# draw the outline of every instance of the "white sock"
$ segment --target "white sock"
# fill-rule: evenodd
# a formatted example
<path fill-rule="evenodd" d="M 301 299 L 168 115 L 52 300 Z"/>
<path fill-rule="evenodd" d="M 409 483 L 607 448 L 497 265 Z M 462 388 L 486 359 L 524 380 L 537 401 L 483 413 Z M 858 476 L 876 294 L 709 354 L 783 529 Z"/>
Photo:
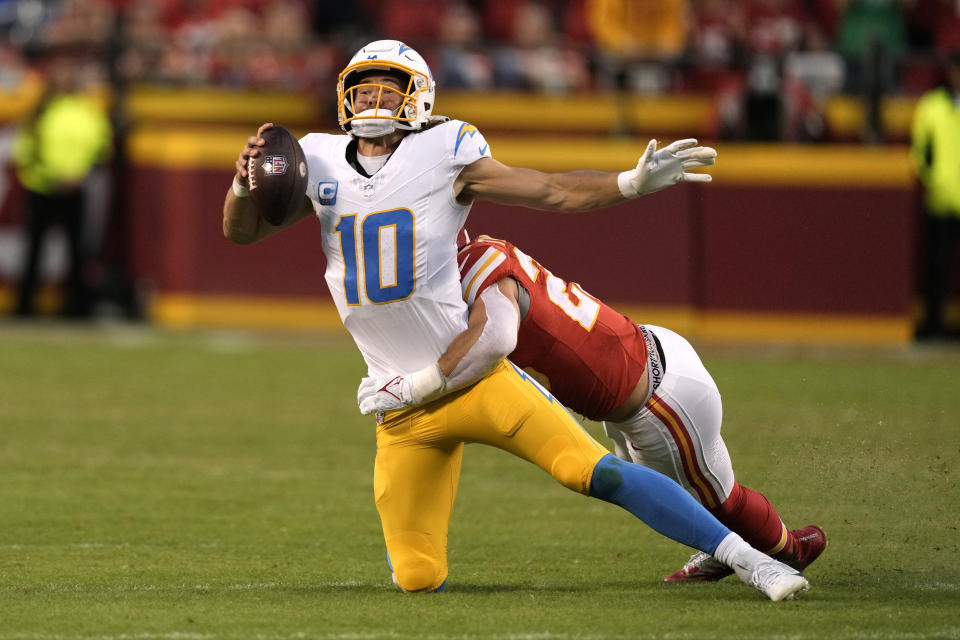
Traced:
<path fill-rule="evenodd" d="M 713 556 L 724 564 L 736 570 L 752 572 L 757 562 L 769 558 L 764 554 L 758 551 L 745 542 L 738 534 L 731 532 L 718 546 Z"/>

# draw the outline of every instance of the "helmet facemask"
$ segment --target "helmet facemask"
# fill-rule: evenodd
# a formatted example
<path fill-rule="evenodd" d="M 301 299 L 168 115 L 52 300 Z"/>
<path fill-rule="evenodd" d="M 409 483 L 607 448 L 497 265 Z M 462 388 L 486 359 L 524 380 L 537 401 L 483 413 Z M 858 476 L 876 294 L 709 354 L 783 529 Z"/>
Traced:
<path fill-rule="evenodd" d="M 338 118 L 341 128 L 358 137 L 371 138 L 386 135 L 397 129 L 418 130 L 427 122 L 432 105 L 426 100 L 432 100 L 432 82 L 427 75 L 410 67 L 382 59 L 360 60 L 350 65 L 339 75 L 337 88 L 338 98 Z M 364 81 L 371 76 L 390 76 L 396 79 L 400 86 Z M 360 96 L 373 97 L 372 101 L 365 101 L 363 112 L 356 111 Z M 385 102 L 396 102 L 400 103 L 392 110 L 383 106 Z"/>

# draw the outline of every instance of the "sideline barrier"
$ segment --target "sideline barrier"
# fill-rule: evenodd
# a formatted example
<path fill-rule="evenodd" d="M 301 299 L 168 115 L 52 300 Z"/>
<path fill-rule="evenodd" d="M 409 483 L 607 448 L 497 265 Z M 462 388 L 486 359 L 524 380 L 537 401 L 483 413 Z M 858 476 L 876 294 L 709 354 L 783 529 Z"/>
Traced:
<path fill-rule="evenodd" d="M 497 131 L 531 135 L 605 136 L 623 130 L 624 120 L 637 132 L 652 136 L 709 137 L 715 136 L 716 106 L 712 95 L 692 93 L 641 96 L 599 91 L 587 93 L 556 95 L 509 91 L 470 92 L 453 90 L 443 92 L 434 112 L 470 122 L 486 133 Z M 282 122 L 289 127 L 315 127 L 321 122 L 336 126 L 335 106 L 326 95 L 321 98 L 303 93 L 202 88 L 171 88 L 134 84 L 126 95 L 127 118 L 138 126 L 241 125 L 254 128 L 265 121 Z M 826 128 L 833 140 L 856 141 L 861 137 L 866 110 L 862 98 L 843 95 L 823 97 L 821 106 Z M 901 142 L 908 140 L 916 96 L 887 96 L 883 101 L 880 112 L 882 127 L 889 139 Z M 27 74 L 15 91 L 0 90 L 0 123 L 15 121 L 25 115 L 40 94 L 41 86 L 37 74 Z M 103 103 L 109 100 L 108 92 L 101 88 L 93 93 Z"/>
<path fill-rule="evenodd" d="M 683 185 L 600 212 L 556 215 L 481 202 L 476 205 L 468 223 L 469 231 L 507 238 L 569 280 L 645 322 L 668 324 L 694 336 L 718 339 L 805 342 L 904 343 L 911 340 L 915 219 L 913 184 L 905 147 L 866 148 L 850 146 L 804 147 L 720 144 L 712 185 Z M 235 157 L 248 132 L 219 128 L 213 132 L 139 130 L 131 139 L 134 255 L 137 274 L 155 287 L 154 317 L 172 325 L 221 324 L 297 328 L 336 327 L 339 323 L 324 283 L 319 227 L 313 219 L 253 247 L 237 247 L 221 238 L 220 213 Z M 619 170 L 633 165 L 645 145 L 601 140 L 519 139 L 494 136 L 488 138 L 497 159 L 556 172 L 574 167 Z"/>
<path fill-rule="evenodd" d="M 510 239 L 569 281 L 574 281 L 641 321 L 671 325 L 690 335 L 721 339 L 826 342 L 904 343 L 911 339 L 917 210 L 914 182 L 905 146 L 755 145 L 710 142 L 721 151 L 710 186 L 684 185 L 602 212 L 569 215 L 526 211 L 480 202 L 470 217 L 469 230 Z M 340 327 L 324 283 L 318 224 L 312 220 L 254 247 L 235 247 L 221 237 L 220 212 L 234 162 L 245 139 L 262 120 L 284 124 L 296 134 L 306 133 L 318 119 L 318 105 L 305 95 L 134 87 L 127 101 L 134 126 L 128 142 L 132 167 L 129 186 L 130 246 L 135 276 L 151 294 L 153 318 L 170 325 L 219 324 L 297 328 Z M 551 96 L 497 92 L 484 95 L 446 92 L 438 109 L 474 123 L 485 133 L 498 160 L 553 172 L 581 168 L 618 171 L 634 166 L 649 137 L 700 135 L 710 126 L 711 98 L 687 95 L 632 99 L 627 111 L 652 134 L 631 139 L 599 137 L 615 128 L 620 106 L 612 95 Z M 826 104 L 831 128 L 853 138 L 863 118 L 858 100 L 840 96 Z M 16 95 L 0 95 L 0 123 L 28 109 L 39 85 L 29 79 Z M 883 117 L 893 135 L 904 135 L 914 105 L 910 97 L 887 100 Z"/>

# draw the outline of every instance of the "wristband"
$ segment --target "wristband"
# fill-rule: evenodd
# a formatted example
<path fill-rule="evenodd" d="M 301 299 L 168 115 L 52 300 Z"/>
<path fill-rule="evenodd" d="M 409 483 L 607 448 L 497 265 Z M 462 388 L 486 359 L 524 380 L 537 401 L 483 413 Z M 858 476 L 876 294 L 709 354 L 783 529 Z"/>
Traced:
<path fill-rule="evenodd" d="M 428 398 L 443 391 L 446 387 L 446 379 L 438 363 L 434 363 L 420 370 L 409 375 L 410 386 L 411 404 L 415 405 L 419 404 Z"/>
<path fill-rule="evenodd" d="M 232 185 L 232 190 L 236 197 L 241 198 L 245 198 L 249 196 L 249 190 L 246 186 L 242 185 L 239 181 L 238 176 L 235 175 Z"/>
<path fill-rule="evenodd" d="M 629 199 L 633 199 L 639 197 L 640 194 L 632 183 L 637 174 L 637 169 L 626 171 L 620 173 L 617 180 L 619 189 L 624 198 Z"/>

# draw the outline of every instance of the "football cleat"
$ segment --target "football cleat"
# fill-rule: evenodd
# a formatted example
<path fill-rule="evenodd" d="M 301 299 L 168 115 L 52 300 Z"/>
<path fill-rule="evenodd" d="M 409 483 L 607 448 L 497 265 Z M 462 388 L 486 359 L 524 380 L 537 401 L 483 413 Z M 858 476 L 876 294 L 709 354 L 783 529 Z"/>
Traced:
<path fill-rule="evenodd" d="M 810 588 L 809 582 L 801 573 L 778 561 L 770 559 L 757 562 L 753 567 L 752 571 L 745 566 L 737 564 L 736 572 L 743 582 L 765 594 L 771 601 L 793 600 L 802 592 Z"/>
<path fill-rule="evenodd" d="M 828 546 L 828 542 L 824 531 L 816 525 L 809 525 L 791 532 L 796 542 L 793 558 L 783 560 L 784 564 L 798 571 L 803 571 L 819 557 Z M 716 581 L 723 579 L 734 573 L 732 569 L 723 564 L 705 552 L 698 552 L 690 557 L 684 567 L 663 579 L 664 582 L 683 582 Z"/>
<path fill-rule="evenodd" d="M 732 569 L 717 560 L 712 556 L 702 551 L 693 555 L 683 568 L 664 578 L 663 582 L 684 582 L 717 581 L 735 573 Z"/>
<path fill-rule="evenodd" d="M 817 559 L 827 547 L 828 543 L 825 533 L 821 528 L 815 525 L 810 525 L 791 532 L 795 538 L 794 558 L 783 561 L 795 570 L 802 571 Z"/>

